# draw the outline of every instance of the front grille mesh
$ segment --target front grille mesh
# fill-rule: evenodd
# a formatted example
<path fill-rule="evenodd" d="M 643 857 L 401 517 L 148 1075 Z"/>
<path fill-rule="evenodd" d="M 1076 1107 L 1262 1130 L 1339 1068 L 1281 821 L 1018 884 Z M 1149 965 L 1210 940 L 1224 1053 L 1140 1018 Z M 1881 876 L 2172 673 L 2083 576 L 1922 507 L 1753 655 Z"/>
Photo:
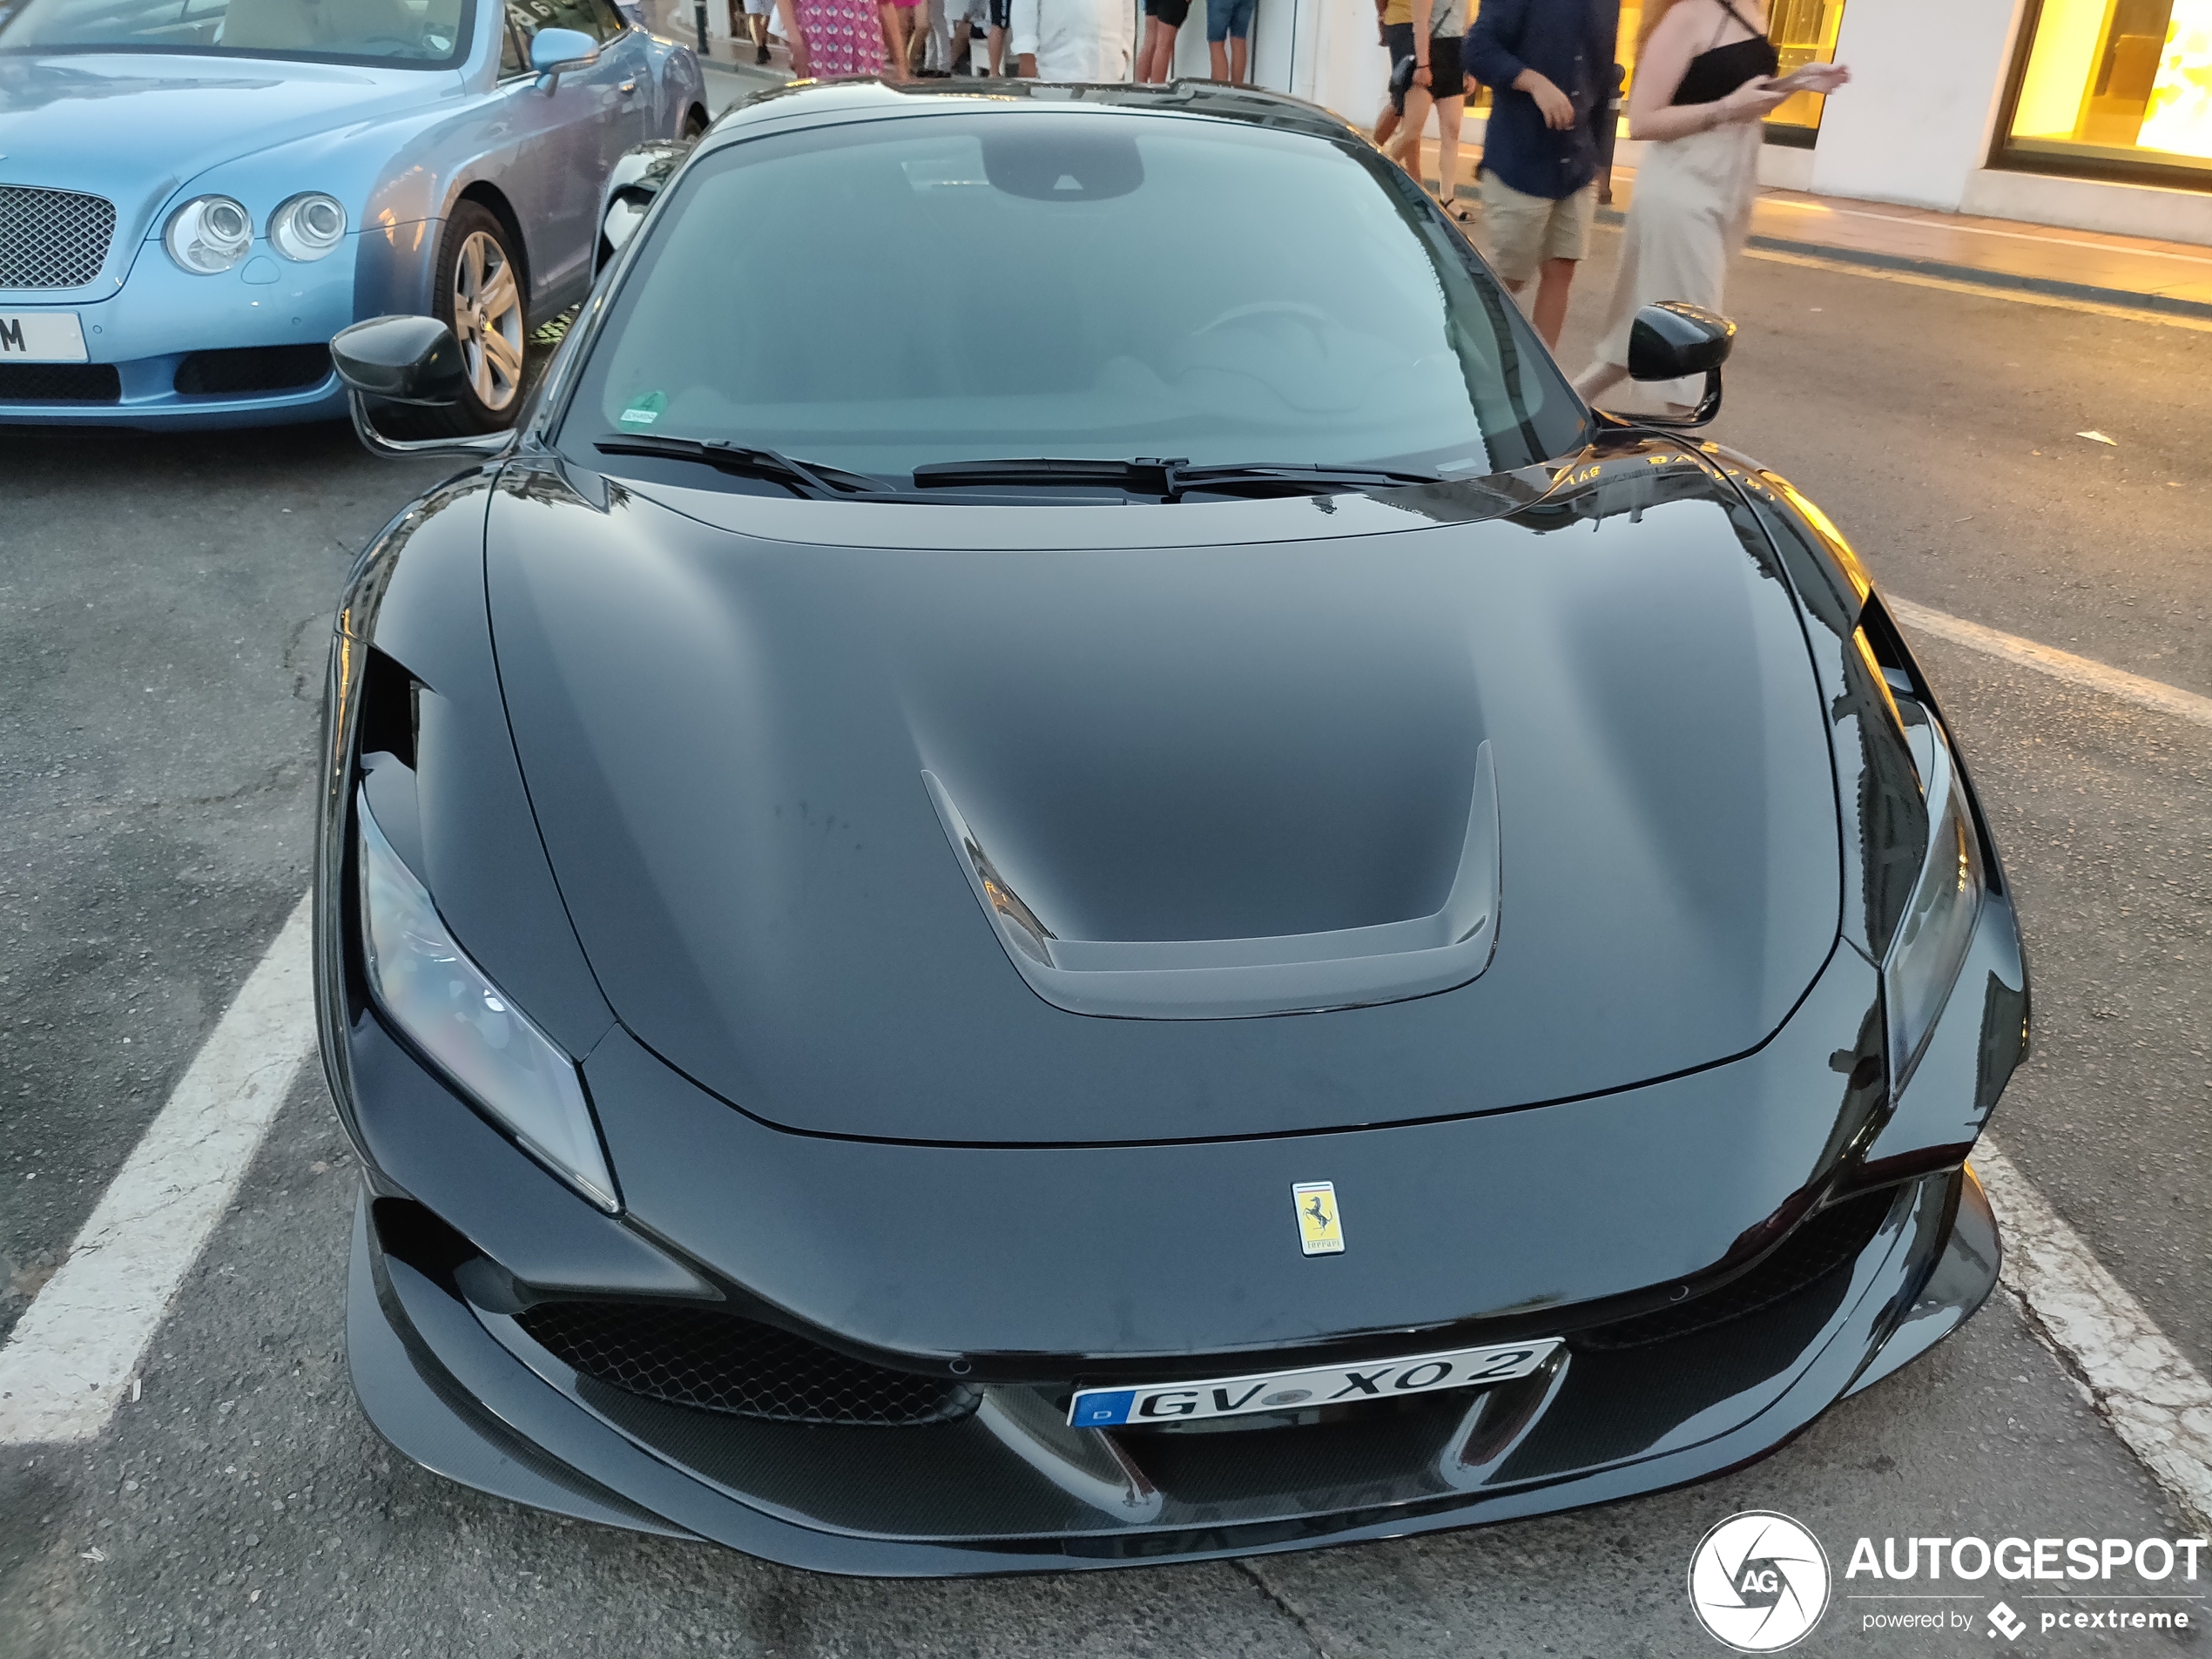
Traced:
<path fill-rule="evenodd" d="M 1759 1312 L 1802 1291 L 1857 1259 L 1878 1232 L 1895 1198 L 1894 1191 L 1881 1190 L 1831 1207 L 1803 1221 L 1764 1260 L 1737 1278 L 1703 1296 L 1654 1312 L 1578 1332 L 1571 1339 L 1575 1346 L 1589 1349 L 1620 1349 L 1639 1347 L 1703 1331 Z"/>
<path fill-rule="evenodd" d="M 92 281 L 104 265 L 116 226 L 115 206 L 106 199 L 86 193 L 30 186 L 0 185 L 0 289 L 58 289 L 78 287 Z"/>
<path fill-rule="evenodd" d="M 672 1305 L 558 1301 L 538 1304 L 518 1314 L 516 1322 L 531 1339 L 577 1372 L 636 1395 L 718 1413 L 790 1422 L 885 1426 L 918 1426 L 966 1416 L 975 1408 L 981 1391 L 954 1381 L 899 1372 L 859 1361 L 778 1328 L 725 1313 Z"/>

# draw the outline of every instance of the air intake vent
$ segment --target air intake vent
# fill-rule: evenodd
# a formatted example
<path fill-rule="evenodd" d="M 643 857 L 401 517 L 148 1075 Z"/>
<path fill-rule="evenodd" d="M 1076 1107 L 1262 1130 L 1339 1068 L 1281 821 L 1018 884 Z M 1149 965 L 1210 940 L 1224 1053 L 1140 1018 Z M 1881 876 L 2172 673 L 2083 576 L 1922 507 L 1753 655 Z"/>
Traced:
<path fill-rule="evenodd" d="M 330 374 L 332 365 L 327 346 L 315 344 L 205 350 L 188 354 L 180 362 L 174 376 L 174 390 L 185 395 L 236 395 L 298 389 L 316 385 Z"/>
<path fill-rule="evenodd" d="M 981 1399 L 981 1389 L 858 1361 L 773 1326 L 724 1313 L 673 1305 L 563 1301 L 539 1304 L 519 1313 L 516 1321 L 531 1339 L 583 1375 L 646 1398 L 732 1415 L 803 1423 L 911 1426 L 968 1416 Z"/>
<path fill-rule="evenodd" d="M 112 364 L 65 363 L 0 363 L 0 402 L 44 402 L 116 403 L 121 398 L 118 370 Z"/>
<path fill-rule="evenodd" d="M 79 287 L 95 280 L 103 266 L 116 228 L 114 204 L 101 197 L 78 192 L 20 185 L 0 185 L 0 289 L 64 289 Z"/>
<path fill-rule="evenodd" d="M 1748 1271 L 1705 1295 L 1658 1312 L 1576 1333 L 1570 1340 L 1576 1348 L 1602 1350 L 1639 1347 L 1714 1327 L 1755 1313 L 1794 1295 L 1856 1260 L 1875 1237 L 1896 1198 L 1895 1190 L 1882 1190 L 1820 1211 L 1799 1224 L 1767 1258 Z"/>

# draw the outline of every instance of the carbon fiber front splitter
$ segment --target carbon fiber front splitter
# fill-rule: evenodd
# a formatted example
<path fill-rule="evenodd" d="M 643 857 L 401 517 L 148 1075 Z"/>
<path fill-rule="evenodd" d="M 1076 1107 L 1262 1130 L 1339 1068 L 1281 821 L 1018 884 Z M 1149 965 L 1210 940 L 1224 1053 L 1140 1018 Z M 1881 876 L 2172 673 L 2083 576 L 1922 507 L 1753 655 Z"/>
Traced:
<path fill-rule="evenodd" d="M 813 1524 L 739 1496 L 727 1484 L 642 1444 L 517 1358 L 457 1291 L 378 1247 L 365 1201 L 354 1228 L 348 1313 L 349 1354 L 356 1392 L 370 1420 L 397 1449 L 434 1472 L 489 1494 L 580 1519 L 664 1535 L 707 1540 L 806 1569 L 862 1575 L 927 1576 L 1090 1568 L 1264 1553 L 1399 1536 L 1571 1509 L 1698 1481 L 1749 1464 L 1784 1445 L 1835 1401 L 1890 1373 L 1959 1327 L 1996 1282 L 2000 1245 L 1988 1204 L 1970 1173 L 1934 1176 L 1900 1192 L 1896 1219 L 1856 1269 L 1851 1294 L 1777 1389 L 1764 1391 L 1744 1420 L 1705 1439 L 1554 1478 L 1514 1480 L 1507 1458 L 1492 1460 L 1492 1487 L 1244 1524 L 1090 1527 L 1022 1536 L 905 1536 Z M 1955 1213 L 1945 1218 L 1953 1183 L 1959 1184 Z"/>

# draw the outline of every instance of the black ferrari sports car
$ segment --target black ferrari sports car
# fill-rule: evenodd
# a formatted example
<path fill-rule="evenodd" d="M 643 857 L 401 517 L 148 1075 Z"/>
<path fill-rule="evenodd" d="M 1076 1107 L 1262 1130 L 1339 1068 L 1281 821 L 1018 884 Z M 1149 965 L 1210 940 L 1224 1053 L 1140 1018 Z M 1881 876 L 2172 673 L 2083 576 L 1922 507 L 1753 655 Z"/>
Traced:
<path fill-rule="evenodd" d="M 1778 476 L 1683 429 L 1716 408 L 1729 326 L 1687 306 L 1648 307 L 1633 347 L 1641 379 L 1704 375 L 1705 406 L 1673 428 L 1587 408 L 1457 226 L 1359 135 L 1318 108 L 1241 88 L 991 84 L 977 91 L 826 84 L 765 97 L 617 177 L 602 275 L 515 433 L 418 445 L 471 465 L 398 516 L 361 556 L 337 617 L 317 901 L 322 1053 L 367 1181 L 352 1249 L 350 1366 L 366 1413 L 399 1450 L 458 1481 L 540 1507 L 841 1573 L 924 1575 L 1100 1567 L 1368 1540 L 1583 1506 L 1701 1479 L 1755 1460 L 1959 1326 L 1992 1288 L 2000 1244 L 1966 1156 L 2027 1044 L 2027 990 L 2010 892 L 1950 732 L 1864 570 L 1827 519 Z M 455 342 L 427 318 L 364 322 L 333 345 L 371 447 L 403 452 L 389 409 L 454 396 Z"/>

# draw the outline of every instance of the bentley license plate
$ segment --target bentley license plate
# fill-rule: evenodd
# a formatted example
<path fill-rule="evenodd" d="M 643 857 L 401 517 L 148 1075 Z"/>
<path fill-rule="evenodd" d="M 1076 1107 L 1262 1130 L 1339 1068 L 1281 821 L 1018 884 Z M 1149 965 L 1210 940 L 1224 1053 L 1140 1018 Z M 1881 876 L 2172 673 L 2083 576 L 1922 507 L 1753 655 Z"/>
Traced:
<path fill-rule="evenodd" d="M 0 312 L 0 361 L 84 362 L 88 355 L 81 325 L 76 313 L 57 311 Z"/>
<path fill-rule="evenodd" d="M 1519 1344 L 1499 1345 L 1339 1366 L 1132 1387 L 1083 1389 L 1075 1393 L 1068 1420 L 1072 1427 L 1103 1429 L 1365 1402 L 1510 1380 L 1534 1372 L 1559 1345 L 1557 1339 Z"/>

